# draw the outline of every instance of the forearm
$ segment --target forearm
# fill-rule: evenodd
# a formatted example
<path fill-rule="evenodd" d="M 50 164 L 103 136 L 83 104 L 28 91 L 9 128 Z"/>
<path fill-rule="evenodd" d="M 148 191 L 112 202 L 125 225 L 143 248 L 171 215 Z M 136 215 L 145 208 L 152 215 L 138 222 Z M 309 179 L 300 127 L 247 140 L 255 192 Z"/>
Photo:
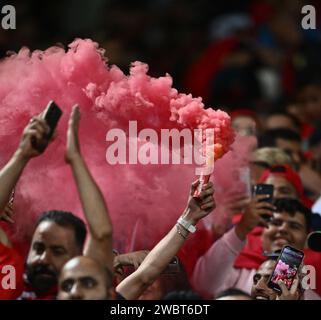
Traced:
<path fill-rule="evenodd" d="M 183 245 L 186 240 L 179 234 L 176 225 L 170 231 L 152 250 L 147 256 L 142 263 L 140 268 L 145 269 L 147 276 L 145 280 L 147 282 L 153 282 L 166 268 Z"/>
<path fill-rule="evenodd" d="M 171 261 L 186 240 L 178 233 L 176 225 L 170 231 L 150 252 L 136 271 L 125 279 L 117 286 L 116 290 L 127 299 L 137 299 L 158 277 Z"/>
<path fill-rule="evenodd" d="M 187 206 L 177 223 L 169 232 L 150 252 L 136 271 L 124 280 L 117 286 L 116 290 L 127 299 L 137 299 L 144 291 L 147 287 L 153 283 L 175 256 L 184 243 L 189 233 L 189 231 L 194 232 L 196 228 L 193 228 L 199 220 L 203 218 L 211 212 L 215 206 L 215 202 L 213 196 L 214 191 L 212 183 L 210 182 L 204 185 L 197 199 L 194 198 L 193 195 L 200 181 L 194 181 L 192 185 L 190 192 Z"/>
<path fill-rule="evenodd" d="M 153 282 L 162 272 L 172 260 L 184 243 L 188 237 L 189 233 L 185 228 L 178 224 L 176 224 L 170 231 L 150 252 L 140 266 L 145 269 L 144 273 L 146 278 L 145 281 L 148 282 Z M 198 219 L 193 218 L 193 214 L 188 207 L 183 213 L 182 216 L 185 220 L 191 222 L 194 226 L 198 223 Z"/>
<path fill-rule="evenodd" d="M 235 233 L 239 240 L 241 241 L 245 241 L 247 237 L 247 235 L 254 229 L 250 227 L 245 223 L 244 224 L 242 220 L 235 226 Z"/>
<path fill-rule="evenodd" d="M 112 237 L 112 226 L 107 207 L 104 200 L 103 196 L 100 190 L 91 175 L 82 157 L 80 155 L 74 159 L 71 165 L 72 170 L 76 183 L 84 213 L 90 229 L 91 236 L 98 240 L 102 240 L 108 237 Z"/>
<path fill-rule="evenodd" d="M 2 212 L 6 206 L 10 198 L 11 193 L 17 182 L 23 170 L 28 163 L 28 159 L 23 156 L 21 152 L 17 150 L 6 165 L 2 169 L 0 172 L 0 211 Z"/>

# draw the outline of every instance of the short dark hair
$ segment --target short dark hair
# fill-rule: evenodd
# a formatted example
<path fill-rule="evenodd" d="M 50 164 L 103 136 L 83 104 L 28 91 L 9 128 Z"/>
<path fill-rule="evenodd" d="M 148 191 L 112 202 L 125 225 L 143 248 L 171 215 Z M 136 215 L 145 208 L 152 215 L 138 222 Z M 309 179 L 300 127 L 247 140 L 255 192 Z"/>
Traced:
<path fill-rule="evenodd" d="M 60 226 L 70 228 L 75 232 L 75 236 L 76 244 L 80 251 L 82 251 L 85 241 L 87 233 L 85 223 L 79 218 L 70 212 L 63 211 L 59 210 L 51 210 L 42 213 L 38 218 L 36 222 L 36 228 L 41 223 L 45 221 L 52 221 Z"/>
<path fill-rule="evenodd" d="M 292 141 L 301 142 L 301 138 L 299 134 L 295 131 L 290 129 L 280 128 L 278 129 L 274 129 L 266 130 L 259 138 L 259 148 L 264 147 L 275 147 L 277 146 L 276 141 L 278 139 L 283 139 Z"/>
<path fill-rule="evenodd" d="M 306 222 L 307 231 L 309 232 L 311 224 L 312 213 L 310 209 L 306 207 L 299 201 L 295 199 L 289 198 L 284 198 L 280 199 L 276 199 L 275 198 L 274 203 L 275 208 L 276 206 L 277 212 L 283 213 L 281 212 L 286 212 L 293 216 L 295 214 L 298 212 L 302 214 L 303 214 L 304 217 Z"/>
<path fill-rule="evenodd" d="M 249 298 L 252 299 L 251 295 L 242 290 L 241 290 L 237 288 L 231 287 L 233 288 L 229 288 L 223 291 L 222 291 L 216 295 L 215 299 L 217 299 L 228 296 L 244 296 Z"/>

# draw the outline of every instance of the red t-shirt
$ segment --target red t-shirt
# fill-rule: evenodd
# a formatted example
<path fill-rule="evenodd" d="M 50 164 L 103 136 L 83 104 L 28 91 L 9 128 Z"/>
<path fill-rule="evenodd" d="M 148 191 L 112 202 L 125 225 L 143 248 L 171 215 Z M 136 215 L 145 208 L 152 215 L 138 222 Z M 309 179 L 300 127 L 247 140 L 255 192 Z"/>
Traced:
<path fill-rule="evenodd" d="M 20 295 L 23 289 L 23 282 L 24 262 L 22 258 L 15 249 L 7 247 L 0 243 L 0 300 L 13 300 L 17 299 Z M 8 280 L 9 274 L 15 276 L 15 289 L 7 288 Z M 14 271 L 11 271 L 12 266 Z"/>

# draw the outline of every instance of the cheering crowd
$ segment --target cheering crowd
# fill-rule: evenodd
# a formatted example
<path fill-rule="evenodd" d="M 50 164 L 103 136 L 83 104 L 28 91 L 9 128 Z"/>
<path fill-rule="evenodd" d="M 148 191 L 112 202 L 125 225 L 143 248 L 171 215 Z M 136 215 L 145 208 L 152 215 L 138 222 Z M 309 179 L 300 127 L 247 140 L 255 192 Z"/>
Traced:
<path fill-rule="evenodd" d="M 28 254 L 21 253 L 10 237 L 7 226 L 15 223 L 14 190 L 28 170 L 28 162 L 42 160 L 42 154 L 53 145 L 47 135 L 50 129 L 42 114 L 34 115 L 24 129 L 18 146 L 0 172 L 0 299 L 39 300 L 91 299 L 96 300 L 198 300 L 202 299 L 233 300 L 319 300 L 321 296 L 321 95 L 320 35 L 297 29 L 298 9 L 306 2 L 284 1 L 243 1 L 237 13 L 226 12 L 224 5 L 220 5 L 222 12 L 216 12 L 211 1 L 202 0 L 198 5 L 192 0 L 193 6 L 215 10 L 208 13 L 208 31 L 202 15 L 196 16 L 191 4 L 184 9 L 183 1 L 155 1 L 144 11 L 147 0 L 139 9 L 127 10 L 125 15 L 121 3 L 112 3 L 113 20 L 101 18 L 109 32 L 103 39 L 114 63 L 127 67 L 129 57 L 140 58 L 149 55 L 151 69 L 156 73 L 170 72 L 183 90 L 203 98 L 206 105 L 219 106 L 231 116 L 231 124 L 238 137 L 253 138 L 246 167 L 249 171 L 248 181 L 250 192 L 239 190 L 226 190 L 226 196 L 220 204 L 220 211 L 227 219 L 219 228 L 214 219 L 209 219 L 218 205 L 215 196 L 220 187 L 211 181 L 203 185 L 198 197 L 193 196 L 200 183 L 198 179 L 192 182 L 183 212 L 177 211 L 177 221 L 163 238 L 152 248 L 131 252 L 118 252 L 114 246 L 113 220 L 109 213 L 107 199 L 108 195 L 101 192 L 81 152 L 82 144 L 77 135 L 81 119 L 81 105 L 73 107 L 69 120 L 65 150 L 65 165 L 71 169 L 85 220 L 73 213 L 52 208 L 45 212 L 39 212 L 30 241 Z M 305 253 L 304 260 L 299 268 L 290 267 L 292 275 L 272 276 L 281 251 L 286 244 Z M 43 41 L 41 29 L 32 24 L 29 28 L 21 28 L 17 33 L 23 40 L 29 37 L 28 31 Z M 273 196 L 253 192 L 258 184 L 273 185 Z M 7 34 L 0 37 L 0 53 L 4 53 L 12 39 Z M 276 291 L 268 285 L 271 277 L 277 282 L 280 290 Z M 173 33 L 180 14 L 185 23 Z M 14 277 L 8 277 L 6 266 L 14 267 Z M 160 12 L 156 19 L 146 19 L 155 12 Z M 192 30 L 193 20 L 199 26 Z M 165 28 L 162 18 L 169 21 Z M 146 27 L 142 21 L 147 21 L 151 27 Z M 72 30 L 68 30 L 68 36 L 73 37 Z"/>
<path fill-rule="evenodd" d="M 316 153 L 311 152 L 308 157 L 301 150 L 301 140 L 299 122 L 291 115 L 284 113 L 270 115 L 266 120 L 266 126 L 259 137 L 260 146 L 253 151 L 249 165 L 252 188 L 258 183 L 274 185 L 273 202 L 268 202 L 268 195 L 248 195 L 243 192 L 234 192 L 225 209 L 232 212 L 231 220 L 223 234 L 215 234 L 215 228 L 209 231 L 213 240 L 206 249 L 205 254 L 199 256 L 193 268 L 193 274 L 189 278 L 184 272 L 184 267 L 175 256 L 194 230 L 194 226 L 215 208 L 213 182 L 205 184 L 199 197 L 192 196 L 200 181 L 193 181 L 185 210 L 179 216 L 177 222 L 164 238 L 150 251 L 146 250 L 119 254 L 113 248 L 113 227 L 104 198 L 92 177 L 81 154 L 78 133 L 80 111 L 78 106 L 74 106 L 69 121 L 65 157 L 66 164 L 71 168 L 88 227 L 88 235 L 84 221 L 69 212 L 53 210 L 42 213 L 38 218 L 24 267 L 20 257 L 3 230 L 1 230 L 0 261 L 2 265 L 9 263 L 17 268 L 15 287 L 0 291 L 4 299 L 166 299 L 236 298 L 277 299 L 319 299 L 320 287 L 320 234 L 312 231 L 320 230 L 321 224 L 319 191 L 321 178 L 317 166 L 311 165 L 320 161 Z M 39 157 L 50 145 L 47 135 L 49 129 L 45 120 L 39 115 L 32 118 L 24 130 L 18 147 L 9 161 L 0 171 L 0 192 L 1 218 L 9 224 L 14 219 L 13 206 L 10 202 L 12 192 L 32 158 Z M 285 244 L 305 252 L 304 265 L 313 266 L 315 271 L 308 287 L 302 285 L 304 278 L 309 275 L 301 267 L 290 288 L 280 283 L 282 291 L 279 295 L 267 285 L 280 251 Z M 251 135 L 256 131 L 257 121 L 252 112 L 241 110 L 232 114 L 232 124 L 239 135 Z M 174 262 L 180 267 L 172 271 L 177 280 L 170 289 L 165 285 L 166 271 Z M 308 104 L 303 110 L 310 110 L 312 118 L 319 119 L 321 108 L 309 108 Z M 321 143 L 319 131 L 315 129 L 310 139 L 314 142 L 313 147 Z M 312 235 L 318 239 L 308 248 L 307 238 Z M 319 89 L 318 94 L 321 102 L 321 87 L 314 87 Z M 135 270 L 127 271 L 127 266 L 132 266 Z"/>

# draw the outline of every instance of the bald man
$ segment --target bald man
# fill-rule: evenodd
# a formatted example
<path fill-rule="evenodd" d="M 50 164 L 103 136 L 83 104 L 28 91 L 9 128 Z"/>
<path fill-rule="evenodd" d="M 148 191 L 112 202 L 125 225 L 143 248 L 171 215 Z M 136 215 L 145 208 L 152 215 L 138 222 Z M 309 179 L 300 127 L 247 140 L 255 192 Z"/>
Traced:
<path fill-rule="evenodd" d="M 72 259 L 65 264 L 60 274 L 58 300 L 106 300 L 111 299 L 112 291 L 112 274 L 98 262 L 90 257 L 83 256 L 79 256 Z"/>

